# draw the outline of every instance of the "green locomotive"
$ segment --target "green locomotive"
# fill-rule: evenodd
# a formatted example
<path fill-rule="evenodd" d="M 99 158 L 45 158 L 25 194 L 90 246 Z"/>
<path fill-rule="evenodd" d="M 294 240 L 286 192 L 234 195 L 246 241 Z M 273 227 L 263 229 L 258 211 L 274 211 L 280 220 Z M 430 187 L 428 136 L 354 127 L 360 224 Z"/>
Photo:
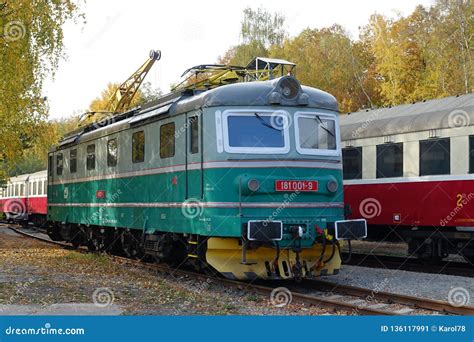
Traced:
<path fill-rule="evenodd" d="M 48 187 L 48 233 L 53 239 L 68 241 L 76 245 L 86 245 L 95 250 L 107 250 L 133 257 L 149 257 L 179 265 L 185 262 L 236 279 L 271 278 L 299 278 L 338 273 L 341 263 L 337 240 L 364 237 L 366 231 L 365 220 L 344 220 L 342 171 L 338 108 L 335 98 L 320 90 L 300 85 L 294 76 L 286 75 L 264 81 L 230 83 L 223 86 L 183 87 L 151 103 L 114 117 L 102 125 L 92 124 L 66 136 L 49 154 Z M 257 59 L 257 63 L 264 63 L 273 71 L 282 60 Z M 244 70 L 227 69 L 234 75 Z"/>

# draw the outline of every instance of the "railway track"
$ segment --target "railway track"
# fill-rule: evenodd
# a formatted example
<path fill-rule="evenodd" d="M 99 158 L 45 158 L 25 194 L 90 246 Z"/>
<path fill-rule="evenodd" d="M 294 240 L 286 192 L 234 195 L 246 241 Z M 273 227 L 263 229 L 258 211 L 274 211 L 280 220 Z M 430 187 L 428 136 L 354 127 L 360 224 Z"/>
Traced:
<path fill-rule="evenodd" d="M 356 253 L 352 253 L 351 258 L 346 264 L 351 265 L 368 267 L 373 268 L 382 268 L 402 270 L 424 273 L 441 274 L 469 277 L 474 277 L 474 266 L 466 262 L 458 262 L 444 261 L 437 264 L 430 264 L 411 257 L 401 257 L 382 255 Z M 343 253 L 343 257 L 347 258 L 347 254 Z"/>
<path fill-rule="evenodd" d="M 274 283 L 282 286 L 277 288 L 264 285 L 260 282 L 245 282 L 226 279 L 186 270 L 172 268 L 166 265 L 149 263 L 114 255 L 109 255 L 114 261 L 123 264 L 131 265 L 175 277 L 191 277 L 205 281 L 211 280 L 213 283 L 258 293 L 267 296 L 278 296 L 278 288 L 285 295 L 290 296 L 293 302 L 323 307 L 327 309 L 355 315 L 392 315 L 441 314 L 474 315 L 474 307 L 467 306 L 455 307 L 447 302 L 409 296 L 338 284 L 320 280 L 306 280 L 298 284 L 288 281 Z M 74 248 L 66 243 L 53 241 L 39 233 L 24 232 L 24 230 L 8 226 L 12 230 L 21 235 L 69 249 Z M 79 252 L 88 252 L 85 248 Z"/>

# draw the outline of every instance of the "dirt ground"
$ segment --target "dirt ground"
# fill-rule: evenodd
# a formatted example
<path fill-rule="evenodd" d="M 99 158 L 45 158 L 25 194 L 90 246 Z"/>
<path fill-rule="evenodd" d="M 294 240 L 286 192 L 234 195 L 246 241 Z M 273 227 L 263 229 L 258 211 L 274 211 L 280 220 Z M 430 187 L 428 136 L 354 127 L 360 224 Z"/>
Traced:
<path fill-rule="evenodd" d="M 203 281 L 187 278 L 175 278 L 127 265 L 122 265 L 113 261 L 107 255 L 86 254 L 64 249 L 18 235 L 7 228 L 0 226 L 0 314 L 113 314 L 136 315 L 314 315 L 329 314 L 325 309 L 292 303 L 284 308 L 274 307 L 269 298 L 241 289 L 229 289 L 213 283 L 210 279 Z"/>

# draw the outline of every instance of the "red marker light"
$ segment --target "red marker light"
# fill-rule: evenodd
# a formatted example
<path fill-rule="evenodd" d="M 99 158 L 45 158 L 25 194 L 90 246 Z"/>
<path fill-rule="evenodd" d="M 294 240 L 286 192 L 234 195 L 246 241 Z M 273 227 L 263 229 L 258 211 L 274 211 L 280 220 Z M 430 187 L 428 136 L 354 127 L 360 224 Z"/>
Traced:
<path fill-rule="evenodd" d="M 97 192 L 96 190 L 96 198 L 99 199 L 104 199 L 106 196 L 106 191 L 102 190 L 98 190 Z"/>
<path fill-rule="evenodd" d="M 325 232 L 321 229 L 315 224 L 314 226 L 315 230 L 318 235 L 323 235 L 324 233 Z"/>

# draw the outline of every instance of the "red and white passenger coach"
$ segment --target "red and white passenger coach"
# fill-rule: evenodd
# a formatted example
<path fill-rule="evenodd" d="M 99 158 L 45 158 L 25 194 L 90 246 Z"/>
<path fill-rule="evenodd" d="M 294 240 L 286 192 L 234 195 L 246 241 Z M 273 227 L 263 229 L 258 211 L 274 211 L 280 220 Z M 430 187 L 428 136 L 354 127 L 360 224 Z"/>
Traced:
<path fill-rule="evenodd" d="M 0 212 L 4 215 L 7 220 L 14 221 L 21 221 L 25 223 L 31 222 L 39 224 L 45 222 L 47 211 L 47 170 L 34 173 L 21 175 L 15 177 L 11 177 L 5 188 L 0 188 Z"/>
<path fill-rule="evenodd" d="M 386 108 L 376 109 L 341 115 L 341 134 L 343 150 L 343 165 L 345 200 L 350 206 L 352 217 L 363 217 L 367 219 L 369 237 L 384 240 L 390 235 L 395 235 L 408 242 L 409 253 L 423 259 L 439 260 L 450 254 L 462 254 L 470 263 L 474 261 L 474 94 L 463 95 Z"/>

